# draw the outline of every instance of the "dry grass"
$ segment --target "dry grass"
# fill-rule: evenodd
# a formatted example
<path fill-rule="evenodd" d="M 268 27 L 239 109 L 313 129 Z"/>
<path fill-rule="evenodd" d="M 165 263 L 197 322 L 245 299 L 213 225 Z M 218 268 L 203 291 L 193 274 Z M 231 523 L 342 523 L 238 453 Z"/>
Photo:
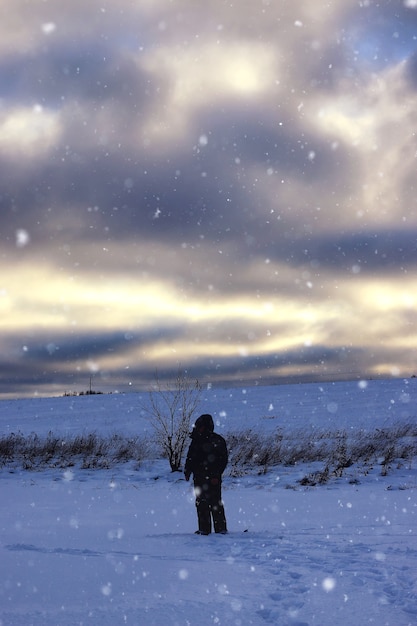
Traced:
<path fill-rule="evenodd" d="M 360 430 L 352 432 L 341 431 L 320 431 L 312 429 L 308 431 L 288 432 L 278 430 L 270 436 L 249 430 L 229 434 L 227 438 L 230 452 L 230 471 L 232 476 L 239 476 L 255 469 L 260 473 L 266 473 L 271 466 L 281 465 L 290 466 L 301 464 L 321 463 L 323 468 L 303 478 L 300 482 L 305 485 L 323 484 L 332 478 L 339 478 L 344 474 L 346 469 L 353 466 L 365 474 L 375 465 L 381 466 L 381 475 L 386 475 L 394 466 L 402 461 L 410 461 L 417 456 L 417 424 L 406 423 L 384 429 L 376 429 L 372 432 Z"/>
<path fill-rule="evenodd" d="M 35 470 L 50 467 L 68 468 L 77 464 L 86 469 L 97 468 L 109 468 L 119 463 L 130 461 L 135 461 L 139 463 L 147 457 L 151 446 L 148 441 L 139 437 L 128 437 L 118 434 L 114 434 L 107 437 L 99 435 L 94 432 L 62 438 L 50 432 L 44 438 L 33 433 L 26 436 L 20 433 L 13 433 L 0 438 L 0 466 L 19 467 L 29 470 Z"/>
<path fill-rule="evenodd" d="M 376 467 L 380 468 L 380 473 L 385 476 L 403 462 L 412 461 L 417 455 L 417 424 L 407 423 L 388 428 L 371 431 L 320 431 L 315 429 L 286 432 L 280 429 L 268 435 L 251 430 L 229 433 L 226 437 L 229 450 L 228 474 L 235 477 L 254 472 L 265 475 L 274 466 L 293 466 L 305 464 L 320 464 L 321 468 L 304 476 L 299 483 L 308 486 L 324 484 L 330 480 L 342 477 L 348 468 L 353 468 L 356 476 L 367 473 Z M 65 468 L 76 466 L 85 469 L 108 469 L 125 462 L 135 462 L 137 469 L 145 459 L 160 458 L 161 452 L 157 439 L 149 440 L 140 436 L 130 437 L 119 434 L 105 436 L 92 432 L 62 438 L 50 432 L 42 437 L 33 433 L 29 435 L 14 433 L 0 437 L 0 467 L 30 470 L 41 470 L 47 468 Z"/>

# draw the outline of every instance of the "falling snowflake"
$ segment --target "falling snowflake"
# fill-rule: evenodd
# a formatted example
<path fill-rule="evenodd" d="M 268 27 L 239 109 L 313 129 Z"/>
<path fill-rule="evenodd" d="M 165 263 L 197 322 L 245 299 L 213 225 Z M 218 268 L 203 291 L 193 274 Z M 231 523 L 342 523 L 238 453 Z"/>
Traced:
<path fill-rule="evenodd" d="M 26 230 L 22 229 L 18 229 L 15 234 L 16 236 L 16 246 L 20 248 L 25 247 L 30 241 L 30 236 L 28 232 Z"/>
<path fill-rule="evenodd" d="M 42 31 L 45 35 L 49 35 L 53 33 L 56 29 L 56 24 L 52 22 L 48 22 L 43 24 L 42 25 Z"/>
<path fill-rule="evenodd" d="M 328 577 L 323 580 L 322 585 L 323 590 L 327 592 L 334 590 L 336 583 L 335 579 L 330 577 Z"/>

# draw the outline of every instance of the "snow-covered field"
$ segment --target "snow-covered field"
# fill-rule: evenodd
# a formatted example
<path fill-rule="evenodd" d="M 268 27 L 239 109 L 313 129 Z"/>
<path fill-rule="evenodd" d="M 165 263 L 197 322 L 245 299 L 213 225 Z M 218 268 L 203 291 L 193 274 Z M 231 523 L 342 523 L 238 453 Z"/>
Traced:
<path fill-rule="evenodd" d="M 196 519 L 192 487 L 178 474 L 171 474 L 167 460 L 145 461 L 139 469 L 128 463 L 109 470 L 52 469 L 36 472 L 0 468 L 2 507 L 0 522 L 0 626 L 101 625 L 193 625 L 361 626 L 367 624 L 398 626 L 417 625 L 417 471 L 415 458 L 383 476 L 378 466 L 355 482 L 342 478 L 318 487 L 301 487 L 297 481 L 309 468 L 277 466 L 263 475 L 250 474 L 238 478 L 225 474 L 223 493 L 230 534 L 204 537 L 194 535 Z M 200 412 L 212 412 L 220 434 L 249 427 L 267 432 L 277 428 L 371 430 L 417 419 L 417 379 L 206 390 Z M 138 434 L 150 430 L 140 408 L 145 398 L 135 393 L 46 399 L 0 401 L 0 432 L 73 434 L 85 432 Z"/>

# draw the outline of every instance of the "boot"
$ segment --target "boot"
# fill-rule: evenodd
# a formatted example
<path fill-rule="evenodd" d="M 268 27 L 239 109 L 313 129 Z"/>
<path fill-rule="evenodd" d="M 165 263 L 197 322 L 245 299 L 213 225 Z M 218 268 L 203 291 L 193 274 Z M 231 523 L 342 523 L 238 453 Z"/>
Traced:
<path fill-rule="evenodd" d="M 203 500 L 198 500 L 196 504 L 197 508 L 198 526 L 198 534 L 207 535 L 211 533 L 211 520 L 210 509 L 207 501 Z"/>
<path fill-rule="evenodd" d="M 212 513 L 215 533 L 227 534 L 227 527 L 224 508 L 222 502 L 220 502 L 212 507 Z"/>

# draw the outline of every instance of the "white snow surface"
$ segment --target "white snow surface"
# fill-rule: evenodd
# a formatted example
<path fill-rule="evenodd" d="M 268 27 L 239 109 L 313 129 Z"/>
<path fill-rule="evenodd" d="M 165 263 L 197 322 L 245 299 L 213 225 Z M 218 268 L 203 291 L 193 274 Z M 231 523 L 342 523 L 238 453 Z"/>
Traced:
<path fill-rule="evenodd" d="M 195 536 L 196 517 L 192 487 L 179 473 L 171 473 L 167 460 L 145 461 L 139 468 L 127 463 L 109 470 L 51 469 L 39 472 L 0 468 L 2 502 L 0 548 L 0 626 L 149 625 L 195 626 L 222 625 L 332 626 L 345 625 L 409 626 L 417 624 L 417 541 L 416 459 L 383 476 L 378 466 L 353 484 L 344 477 L 316 487 L 302 487 L 296 482 L 309 468 L 276 466 L 261 476 L 254 473 L 237 478 L 225 472 L 223 492 L 229 535 Z M 213 414 L 218 433 L 250 428 L 271 431 L 278 428 L 371 430 L 417 419 L 417 380 L 395 380 L 206 390 L 199 410 Z M 133 393 L 44 399 L 6 400 L 0 402 L 0 433 L 76 433 L 86 432 L 136 434 L 151 430 L 141 408 L 146 396 Z"/>

